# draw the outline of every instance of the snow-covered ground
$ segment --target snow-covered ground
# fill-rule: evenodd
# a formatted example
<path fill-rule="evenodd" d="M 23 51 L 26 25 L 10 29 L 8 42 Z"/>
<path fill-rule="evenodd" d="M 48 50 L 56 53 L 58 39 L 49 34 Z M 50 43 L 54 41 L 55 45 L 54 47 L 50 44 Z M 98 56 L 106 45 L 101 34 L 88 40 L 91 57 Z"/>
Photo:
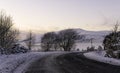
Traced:
<path fill-rule="evenodd" d="M 88 48 L 86 47 L 91 47 L 91 43 L 86 43 L 82 42 L 84 43 L 78 43 L 74 44 L 77 46 L 75 48 L 80 50 L 81 51 L 82 50 L 86 50 Z M 102 46 L 102 43 L 100 42 L 96 43 L 98 42 L 94 43 L 93 42 L 93 46 L 95 47 L 96 50 L 99 46 Z"/>
<path fill-rule="evenodd" d="M 106 63 L 114 65 L 120 66 L 120 59 L 116 59 L 112 58 L 104 57 L 105 53 L 105 51 L 99 51 L 101 52 L 96 51 L 92 52 L 84 53 L 84 57 L 85 56 L 90 59 L 95 60 L 97 61 Z"/>
<path fill-rule="evenodd" d="M 54 52 L 32 52 L 30 53 L 21 54 L 11 55 L 0 55 L 0 73 L 24 73 L 28 67 L 29 67 L 32 62 L 45 56 L 46 55 L 52 54 Z M 57 53 L 56 51 L 55 53 Z"/>

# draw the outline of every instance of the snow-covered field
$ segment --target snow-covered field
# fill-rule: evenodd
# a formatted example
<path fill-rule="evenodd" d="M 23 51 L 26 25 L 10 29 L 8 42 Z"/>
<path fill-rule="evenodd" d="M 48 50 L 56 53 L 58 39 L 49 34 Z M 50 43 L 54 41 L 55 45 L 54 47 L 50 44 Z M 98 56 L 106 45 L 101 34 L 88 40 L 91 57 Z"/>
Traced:
<path fill-rule="evenodd" d="M 116 59 L 112 58 L 104 57 L 105 53 L 105 51 L 99 51 L 101 52 L 97 51 L 92 52 L 84 53 L 84 57 L 85 56 L 90 59 L 95 60 L 97 61 L 106 63 L 114 65 L 120 66 L 120 59 Z"/>
<path fill-rule="evenodd" d="M 91 43 L 76 43 L 76 47 L 74 48 L 81 50 L 79 51 L 83 50 L 86 50 L 88 48 L 86 47 L 91 47 Z M 102 43 L 100 42 L 96 42 L 98 43 L 93 43 L 93 45 L 95 48 L 96 49 L 99 47 L 97 46 L 102 46 Z"/>
<path fill-rule="evenodd" d="M 86 47 L 91 47 L 91 43 L 86 43 L 82 42 L 84 43 L 76 43 L 75 45 L 75 49 L 79 49 L 81 51 L 82 50 L 86 50 L 88 48 Z M 38 51 L 36 50 L 41 50 L 40 44 L 36 44 L 36 45 L 32 47 L 35 52 L 35 50 Z M 95 48 L 96 49 L 99 47 L 97 46 L 102 46 L 102 42 L 95 42 L 97 43 L 93 43 L 93 45 Z"/>
<path fill-rule="evenodd" d="M 21 54 L 11 55 L 1 55 L 0 58 L 0 73 L 24 73 L 25 70 L 26 72 L 26 70 L 31 63 L 36 60 L 41 58 L 46 55 L 48 55 L 54 52 L 49 52 L 43 53 L 45 52 L 38 52 L 40 53 L 36 52 L 32 52 L 30 53 Z"/>

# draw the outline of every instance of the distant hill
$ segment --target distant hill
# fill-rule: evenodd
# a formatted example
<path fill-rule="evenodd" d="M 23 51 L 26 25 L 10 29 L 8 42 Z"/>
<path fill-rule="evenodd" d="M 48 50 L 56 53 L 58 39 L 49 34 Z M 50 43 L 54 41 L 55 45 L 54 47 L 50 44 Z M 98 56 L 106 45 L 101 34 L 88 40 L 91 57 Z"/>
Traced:
<path fill-rule="evenodd" d="M 105 36 L 111 32 L 109 31 L 91 31 L 80 29 L 72 29 L 75 30 L 78 34 L 83 35 L 85 35 L 85 40 L 82 41 L 78 40 L 76 44 L 76 48 L 79 48 L 81 51 L 81 49 L 85 49 L 89 46 L 90 47 L 91 46 L 90 39 L 93 38 L 93 44 L 97 49 L 98 46 L 102 46 L 102 42 Z M 39 33 L 34 33 L 36 36 L 36 44 L 34 45 L 37 45 L 32 48 L 36 49 L 41 49 L 40 45 L 41 37 L 44 35 Z M 26 35 L 29 33 L 26 32 L 21 32 L 19 39 L 20 37 L 20 41 L 21 41 L 26 39 Z M 21 42 L 19 42 L 24 45 L 26 44 Z M 57 33 L 60 31 L 55 31 Z"/>
<path fill-rule="evenodd" d="M 109 31 L 89 31 L 81 29 L 73 29 L 76 31 L 81 35 L 85 35 L 86 38 L 84 42 L 90 42 L 90 39 L 93 38 L 93 42 L 102 42 L 105 36 L 111 32 Z"/>
<path fill-rule="evenodd" d="M 89 31 L 81 29 L 72 29 L 74 30 L 81 35 L 85 35 L 86 39 L 85 38 L 84 42 L 90 42 L 90 39 L 93 38 L 93 42 L 102 42 L 105 36 L 106 35 L 110 33 L 110 31 Z M 40 40 L 43 35 L 44 34 L 36 33 L 35 32 L 36 38 L 36 42 L 40 42 Z M 21 40 L 24 40 L 25 39 L 27 34 L 29 33 L 25 32 L 21 32 L 20 37 Z M 56 32 L 56 31 L 55 30 L 55 32 Z M 79 42 L 79 41 L 78 40 L 78 42 Z"/>

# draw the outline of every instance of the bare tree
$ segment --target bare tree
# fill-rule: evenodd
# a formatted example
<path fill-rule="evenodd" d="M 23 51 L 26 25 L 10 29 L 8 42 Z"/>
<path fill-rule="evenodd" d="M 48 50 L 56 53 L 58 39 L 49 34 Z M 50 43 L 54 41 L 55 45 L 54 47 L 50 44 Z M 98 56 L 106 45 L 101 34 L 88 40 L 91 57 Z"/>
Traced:
<path fill-rule="evenodd" d="M 13 28 L 12 29 L 13 23 L 12 18 L 11 17 L 6 15 L 5 13 L 1 12 L 0 15 L 0 46 L 3 48 L 11 48 L 9 47 L 13 46 L 13 44 L 17 42 L 17 38 L 19 34 L 19 31 Z"/>
<path fill-rule="evenodd" d="M 45 33 L 41 39 L 41 46 L 44 51 L 49 51 L 53 49 L 57 49 L 57 44 L 56 46 L 57 41 L 56 43 L 56 37 L 57 37 L 56 33 L 52 32 L 47 32 L 49 33 Z"/>
<path fill-rule="evenodd" d="M 65 52 L 66 51 L 69 51 L 74 47 L 75 43 L 75 42 L 78 38 L 81 39 L 83 38 L 79 35 L 78 34 L 77 32 L 72 29 L 68 29 L 66 30 L 60 31 L 59 34 L 59 41 L 58 39 L 59 46 L 63 48 Z"/>
<path fill-rule="evenodd" d="M 27 36 L 27 39 L 26 44 L 29 50 L 31 50 L 32 47 L 35 43 L 35 36 L 30 30 Z"/>
<path fill-rule="evenodd" d="M 114 26 L 114 27 L 112 31 L 113 33 L 117 33 L 119 30 L 119 23 L 117 21 L 115 25 Z"/>

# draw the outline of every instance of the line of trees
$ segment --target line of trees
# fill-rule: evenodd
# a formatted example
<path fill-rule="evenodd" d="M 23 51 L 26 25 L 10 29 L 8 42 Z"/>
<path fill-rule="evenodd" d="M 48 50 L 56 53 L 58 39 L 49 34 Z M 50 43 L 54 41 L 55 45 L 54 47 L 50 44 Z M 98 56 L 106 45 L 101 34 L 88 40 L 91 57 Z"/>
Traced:
<path fill-rule="evenodd" d="M 74 49 L 76 40 L 78 39 L 82 39 L 85 37 L 83 35 L 79 35 L 77 32 L 72 29 L 65 29 L 67 30 L 63 30 L 57 33 L 53 32 L 51 32 L 45 33 L 41 39 L 41 46 L 44 51 L 56 50 L 60 50 L 69 51 L 73 49 Z"/>
<path fill-rule="evenodd" d="M 56 33 L 55 32 L 51 32 L 45 33 L 41 39 L 41 46 L 44 51 L 57 50 L 72 51 L 70 50 L 75 49 L 75 46 L 76 40 L 81 40 L 85 39 L 85 36 L 83 35 L 78 34 L 74 29 L 65 29 L 67 30 L 63 30 Z M 0 15 L 0 51 L 3 52 L 3 51 L 7 53 L 14 52 L 13 50 L 18 50 L 16 49 L 18 48 L 14 49 L 16 48 L 13 49 L 13 47 L 16 47 L 15 43 L 16 44 L 18 42 L 19 30 L 18 30 L 14 28 L 13 27 L 14 24 L 12 20 L 12 17 L 7 15 L 3 12 L 1 10 Z M 116 55 L 115 56 L 114 51 L 118 51 L 119 50 L 120 52 L 120 30 L 118 30 L 118 23 L 117 23 L 114 28 L 114 29 L 110 34 L 105 37 L 103 43 L 104 49 L 105 49 L 107 54 L 106 55 L 106 56 L 113 57 L 120 57 L 120 55 Z M 25 42 L 28 47 L 28 50 L 31 50 L 31 48 L 35 43 L 35 37 L 31 31 L 28 34 L 26 40 L 27 38 L 26 42 Z M 18 47 L 19 47 L 18 45 L 17 48 Z M 27 41 L 28 40 L 30 41 Z"/>

